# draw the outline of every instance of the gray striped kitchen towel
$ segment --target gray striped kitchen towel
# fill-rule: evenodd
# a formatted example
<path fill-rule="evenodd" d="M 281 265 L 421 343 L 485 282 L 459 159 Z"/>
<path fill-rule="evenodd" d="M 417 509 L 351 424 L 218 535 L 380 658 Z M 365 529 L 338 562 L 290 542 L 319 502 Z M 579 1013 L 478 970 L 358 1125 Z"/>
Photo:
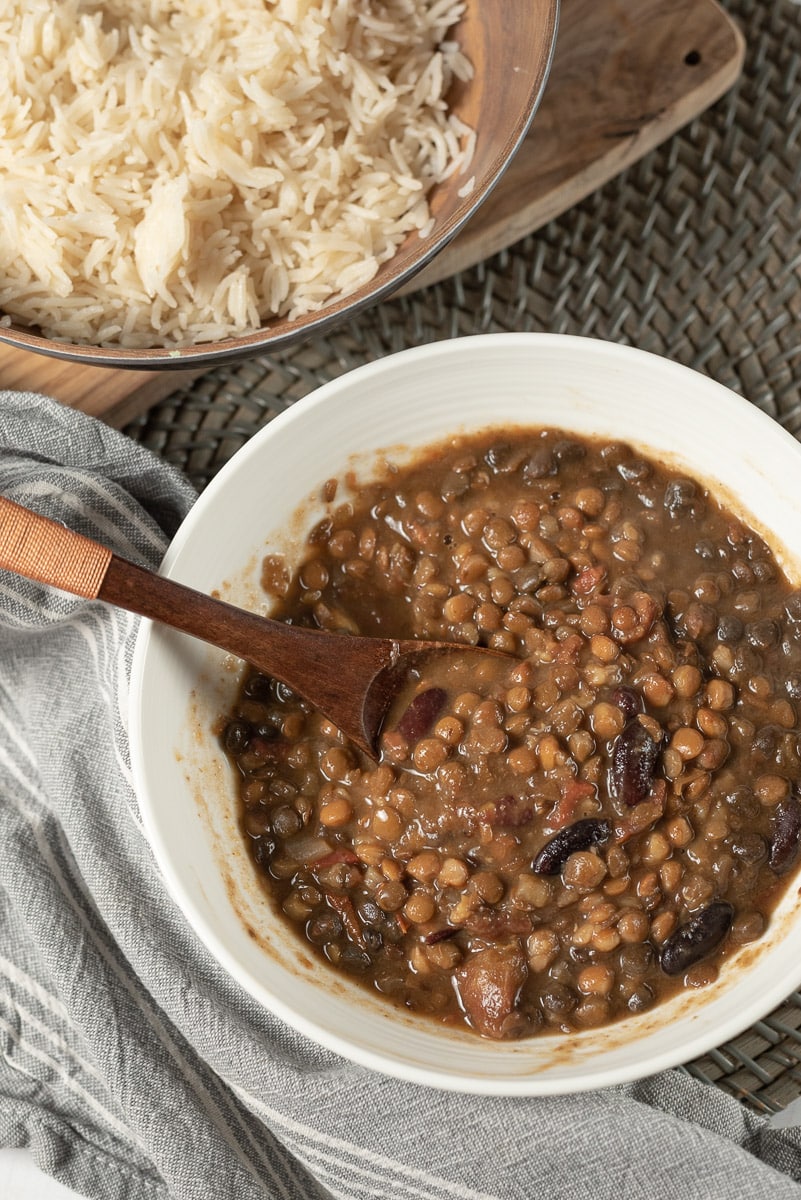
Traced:
<path fill-rule="evenodd" d="M 136 621 L 97 603 L 80 601 L 0 572 L 0 1145 L 30 1147 L 42 1169 L 96 1200 L 314 1200 L 330 1196 L 348 1200 L 571 1200 L 695 1200 L 801 1200 L 801 1133 L 775 1129 L 716 1089 L 675 1070 L 635 1085 L 593 1094 L 549 1099 L 471 1098 L 403 1084 L 355 1066 L 313 1045 L 256 1005 L 211 960 L 169 898 L 142 832 L 130 775 L 126 730 L 128 675 Z M 34 395 L 0 393 L 0 492 L 105 542 L 126 556 L 155 567 L 194 497 L 185 481 L 136 444 L 90 419 Z"/>

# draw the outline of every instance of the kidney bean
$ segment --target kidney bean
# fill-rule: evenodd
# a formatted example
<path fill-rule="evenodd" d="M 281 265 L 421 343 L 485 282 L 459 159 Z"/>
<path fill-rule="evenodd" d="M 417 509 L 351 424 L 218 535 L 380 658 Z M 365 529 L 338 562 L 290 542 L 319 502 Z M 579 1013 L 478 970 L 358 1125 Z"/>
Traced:
<path fill-rule="evenodd" d="M 577 821 L 559 832 L 541 848 L 532 865 L 534 873 L 552 875 L 559 874 L 568 857 L 573 853 L 607 841 L 611 835 L 611 827 L 608 821 L 588 818 Z"/>
<path fill-rule="evenodd" d="M 661 749 L 660 743 L 653 738 L 643 724 L 635 717 L 629 721 L 613 743 L 609 776 L 610 790 L 613 795 L 631 808 L 645 800 L 650 793 Z"/>
<path fill-rule="evenodd" d="M 630 686 L 620 685 L 613 690 L 610 702 L 620 709 L 629 720 L 645 710 L 642 695 Z"/>
<path fill-rule="evenodd" d="M 791 794 L 777 805 L 774 814 L 769 846 L 768 865 L 777 874 L 783 874 L 795 864 L 801 847 L 801 804 L 795 795 Z"/>
<path fill-rule="evenodd" d="M 678 928 L 666 941 L 662 947 L 660 965 L 665 973 L 672 976 L 683 974 L 688 968 L 714 951 L 727 935 L 734 916 L 734 907 L 726 901 L 715 901 Z"/>
<path fill-rule="evenodd" d="M 416 695 L 411 702 L 399 720 L 397 730 L 410 744 L 415 743 L 429 732 L 445 704 L 447 698 L 446 693 L 442 688 L 432 687 Z"/>

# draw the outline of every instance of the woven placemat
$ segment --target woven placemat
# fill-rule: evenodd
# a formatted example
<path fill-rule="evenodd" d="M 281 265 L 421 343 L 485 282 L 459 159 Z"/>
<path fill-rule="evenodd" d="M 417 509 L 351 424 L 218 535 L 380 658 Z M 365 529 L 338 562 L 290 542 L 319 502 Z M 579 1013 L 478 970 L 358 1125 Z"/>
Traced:
<path fill-rule="evenodd" d="M 279 412 L 322 383 L 365 362 L 422 342 L 481 332 L 537 330 L 593 336 L 626 343 L 667 356 L 707 374 L 750 399 L 801 439 L 801 11 L 787 0 L 731 0 L 726 6 L 742 27 L 748 46 L 744 75 L 729 95 L 679 134 L 562 217 L 476 268 L 415 294 L 386 302 L 330 335 L 280 353 L 213 370 L 185 390 L 179 390 L 127 428 L 129 434 L 184 471 L 199 490 L 248 438 Z M 801 995 L 794 994 L 764 1022 L 686 1067 L 689 1072 L 729 1091 L 761 1112 L 776 1112 L 801 1094 Z"/>

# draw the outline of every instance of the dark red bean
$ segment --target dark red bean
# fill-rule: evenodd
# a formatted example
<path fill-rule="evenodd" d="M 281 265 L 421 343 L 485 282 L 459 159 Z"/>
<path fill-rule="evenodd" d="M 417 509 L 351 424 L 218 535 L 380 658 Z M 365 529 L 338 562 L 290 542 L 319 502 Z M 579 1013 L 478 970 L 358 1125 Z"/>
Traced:
<path fill-rule="evenodd" d="M 573 853 L 607 841 L 611 835 L 611 827 L 608 821 L 586 818 L 575 822 L 558 833 L 542 847 L 533 862 L 532 869 L 535 873 L 551 875 L 559 874 L 568 857 Z"/>
<path fill-rule="evenodd" d="M 407 708 L 398 722 L 397 731 L 411 744 L 415 743 L 428 733 L 442 710 L 447 698 L 446 693 L 442 688 L 433 687 L 416 695 Z"/>
<path fill-rule="evenodd" d="M 801 804 L 795 795 L 791 794 L 777 805 L 774 811 L 769 848 L 768 865 L 777 874 L 784 874 L 796 863 L 801 845 Z"/>
<path fill-rule="evenodd" d="M 623 712 L 627 719 L 631 719 L 644 710 L 644 704 L 642 695 L 630 686 L 622 685 L 615 688 L 611 696 L 611 702 Z"/>
<path fill-rule="evenodd" d="M 712 953 L 721 943 L 726 936 L 732 923 L 734 912 L 733 906 L 725 901 L 715 901 L 676 930 L 664 943 L 661 953 L 661 968 L 667 974 L 673 976 L 682 974 L 694 964 Z"/>
<path fill-rule="evenodd" d="M 655 740 L 640 721 L 635 717 L 627 723 L 612 745 L 609 779 L 611 794 L 630 807 L 638 804 L 647 798 L 651 790 L 661 748 L 660 743 Z"/>

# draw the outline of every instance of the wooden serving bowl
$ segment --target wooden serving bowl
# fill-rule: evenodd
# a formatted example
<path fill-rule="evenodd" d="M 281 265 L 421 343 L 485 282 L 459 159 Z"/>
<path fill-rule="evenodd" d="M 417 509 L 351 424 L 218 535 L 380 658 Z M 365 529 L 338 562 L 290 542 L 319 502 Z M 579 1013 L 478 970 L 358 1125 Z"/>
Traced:
<path fill-rule="evenodd" d="M 425 238 L 414 231 L 370 282 L 347 297 L 328 304 L 323 310 L 292 320 L 273 320 L 255 331 L 216 342 L 179 348 L 119 349 L 56 341 L 19 326 L 0 327 L 0 342 L 84 364 L 122 368 L 187 370 L 273 351 L 328 331 L 332 326 L 390 295 L 414 276 L 460 231 L 497 183 L 526 134 L 542 97 L 555 45 L 559 0 L 467 0 L 467 13 L 452 33 L 474 66 L 474 78 L 467 84 L 455 83 L 450 98 L 452 110 L 476 132 L 475 154 L 466 176 L 457 174 L 434 188 L 429 197 L 433 225 Z M 466 186 L 472 176 L 473 184 L 468 193 Z"/>

